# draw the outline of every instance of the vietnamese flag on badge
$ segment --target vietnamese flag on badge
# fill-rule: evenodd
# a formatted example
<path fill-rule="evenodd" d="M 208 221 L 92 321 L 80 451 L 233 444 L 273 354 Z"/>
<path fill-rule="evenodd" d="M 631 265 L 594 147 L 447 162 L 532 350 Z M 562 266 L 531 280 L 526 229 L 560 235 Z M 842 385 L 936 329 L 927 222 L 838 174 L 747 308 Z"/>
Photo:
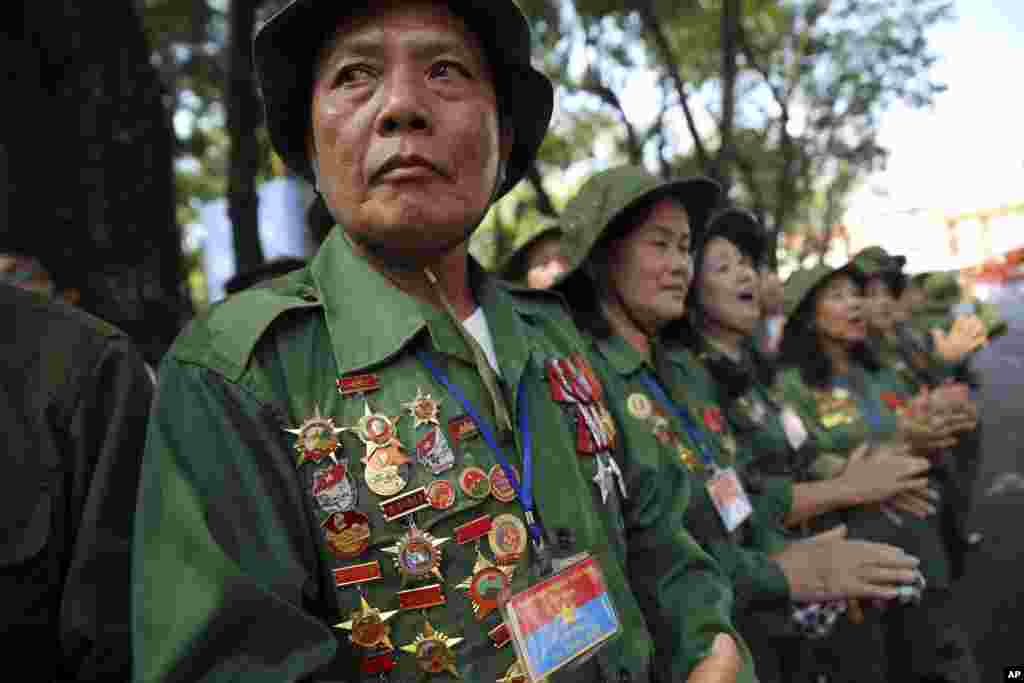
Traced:
<path fill-rule="evenodd" d="M 593 558 L 589 558 L 512 597 L 505 606 L 505 620 L 513 634 L 522 660 L 529 671 L 531 680 L 539 680 L 597 647 L 620 631 L 620 625 L 599 566 Z"/>

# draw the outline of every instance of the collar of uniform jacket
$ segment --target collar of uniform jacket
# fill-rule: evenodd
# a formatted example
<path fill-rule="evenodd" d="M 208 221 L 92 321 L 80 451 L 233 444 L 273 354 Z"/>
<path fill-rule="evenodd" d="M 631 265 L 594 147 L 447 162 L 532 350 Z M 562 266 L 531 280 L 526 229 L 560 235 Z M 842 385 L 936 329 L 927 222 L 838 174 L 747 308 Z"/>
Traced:
<path fill-rule="evenodd" d="M 645 363 L 644 357 L 629 344 L 625 339 L 618 335 L 613 334 L 603 338 L 597 339 L 594 342 L 598 350 L 617 374 L 623 377 L 628 377 L 640 370 Z"/>
<path fill-rule="evenodd" d="M 398 353 L 426 328 L 436 350 L 473 364 L 473 354 L 446 313 L 399 290 L 353 251 L 342 230 L 335 227 L 309 266 L 316 293 L 323 304 L 332 347 L 341 376 L 369 369 L 381 364 Z M 470 279 L 477 301 L 483 308 L 500 358 L 502 377 L 512 386 L 516 385 L 527 360 L 525 342 L 505 344 L 501 340 L 523 337 L 517 313 L 529 316 L 532 311 L 529 299 L 511 295 L 481 268 L 471 256 L 470 261 Z"/>

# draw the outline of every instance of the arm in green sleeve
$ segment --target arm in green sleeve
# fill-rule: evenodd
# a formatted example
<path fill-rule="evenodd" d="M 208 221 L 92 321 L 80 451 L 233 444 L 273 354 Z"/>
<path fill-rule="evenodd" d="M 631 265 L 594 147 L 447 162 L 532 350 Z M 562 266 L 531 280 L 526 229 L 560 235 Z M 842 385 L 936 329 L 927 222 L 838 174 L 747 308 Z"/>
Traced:
<path fill-rule="evenodd" d="M 315 615 L 322 591 L 317 548 L 310 527 L 311 519 L 277 420 L 249 392 L 206 369 L 167 358 L 163 364 L 145 449 L 134 537 L 132 565 L 134 681 L 263 681 L 278 683 L 297 680 L 331 661 L 338 646 L 324 614 Z"/>

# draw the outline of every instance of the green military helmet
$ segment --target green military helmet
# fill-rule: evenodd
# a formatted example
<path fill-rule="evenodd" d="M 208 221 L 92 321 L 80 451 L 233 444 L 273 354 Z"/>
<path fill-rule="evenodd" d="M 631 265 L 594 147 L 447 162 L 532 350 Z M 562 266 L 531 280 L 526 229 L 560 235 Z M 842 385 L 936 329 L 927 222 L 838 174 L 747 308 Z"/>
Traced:
<path fill-rule="evenodd" d="M 307 149 L 315 66 L 319 51 L 336 30 L 340 20 L 360 7 L 359 3 L 333 2 L 326 0 L 292 0 L 259 28 L 253 41 L 253 58 L 265 106 L 267 125 L 273 145 L 288 166 L 311 183 L 316 182 Z M 531 66 L 531 35 L 525 16 L 512 0 L 446 0 L 451 11 L 462 18 L 480 40 L 494 74 L 500 117 L 513 131 L 513 146 L 505 171 L 504 183 L 497 190 L 495 199 L 509 191 L 522 178 L 533 161 L 549 126 L 554 104 L 554 92 L 549 78 Z"/>
<path fill-rule="evenodd" d="M 863 249 L 856 254 L 851 260 L 866 278 L 883 277 L 891 289 L 894 296 L 899 297 L 905 288 L 907 280 L 903 272 L 907 259 L 901 255 L 890 255 L 883 247 L 875 245 Z"/>
<path fill-rule="evenodd" d="M 848 275 L 859 283 L 863 284 L 865 277 L 852 261 L 837 269 L 821 263 L 809 268 L 801 269 L 794 272 L 788 277 L 784 285 L 784 310 L 786 317 L 792 319 L 794 315 L 812 300 L 815 293 L 834 277 L 841 274 Z"/>
<path fill-rule="evenodd" d="M 923 283 L 923 287 L 926 299 L 937 306 L 952 306 L 959 302 L 962 292 L 957 273 L 940 271 L 928 274 Z"/>
<path fill-rule="evenodd" d="M 617 219 L 642 206 L 666 197 L 675 197 L 684 205 L 690 218 L 691 232 L 695 234 L 703 228 L 709 214 L 719 200 L 721 189 L 717 182 L 705 177 L 695 177 L 664 182 L 638 166 L 623 165 L 597 173 L 587 180 L 566 207 L 562 215 L 563 251 L 570 269 L 563 275 L 562 280 L 578 270 L 587 260 L 596 244 L 610 235 L 609 230 L 617 226 Z"/>
<path fill-rule="evenodd" d="M 502 259 L 499 269 L 504 279 L 512 281 L 519 281 L 525 277 L 526 261 L 530 247 L 546 236 L 561 237 L 562 229 L 558 221 L 551 218 L 544 218 L 534 225 L 529 226 L 517 234 L 512 246 L 507 255 Z"/>
<path fill-rule="evenodd" d="M 987 336 L 990 341 L 1007 333 L 1009 329 L 1008 323 L 1002 318 L 1000 310 L 996 304 L 988 303 L 976 300 L 974 306 L 974 314 L 980 318 L 985 326 Z"/>

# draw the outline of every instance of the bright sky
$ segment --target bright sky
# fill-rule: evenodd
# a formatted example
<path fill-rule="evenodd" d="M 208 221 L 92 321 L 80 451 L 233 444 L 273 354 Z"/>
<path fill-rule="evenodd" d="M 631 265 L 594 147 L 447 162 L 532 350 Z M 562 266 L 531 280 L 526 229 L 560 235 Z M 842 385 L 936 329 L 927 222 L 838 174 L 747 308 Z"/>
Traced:
<path fill-rule="evenodd" d="M 936 79 L 949 85 L 930 110 L 914 110 L 899 105 L 883 115 L 881 122 L 881 143 L 892 151 L 886 171 L 875 173 L 851 201 L 848 219 L 864 218 L 919 208 L 949 212 L 966 212 L 1024 201 L 1024 77 L 1024 2 L 1020 0 L 956 0 L 956 20 L 932 30 L 929 40 L 941 59 L 933 68 Z M 878 196 L 879 189 L 889 197 Z"/>

